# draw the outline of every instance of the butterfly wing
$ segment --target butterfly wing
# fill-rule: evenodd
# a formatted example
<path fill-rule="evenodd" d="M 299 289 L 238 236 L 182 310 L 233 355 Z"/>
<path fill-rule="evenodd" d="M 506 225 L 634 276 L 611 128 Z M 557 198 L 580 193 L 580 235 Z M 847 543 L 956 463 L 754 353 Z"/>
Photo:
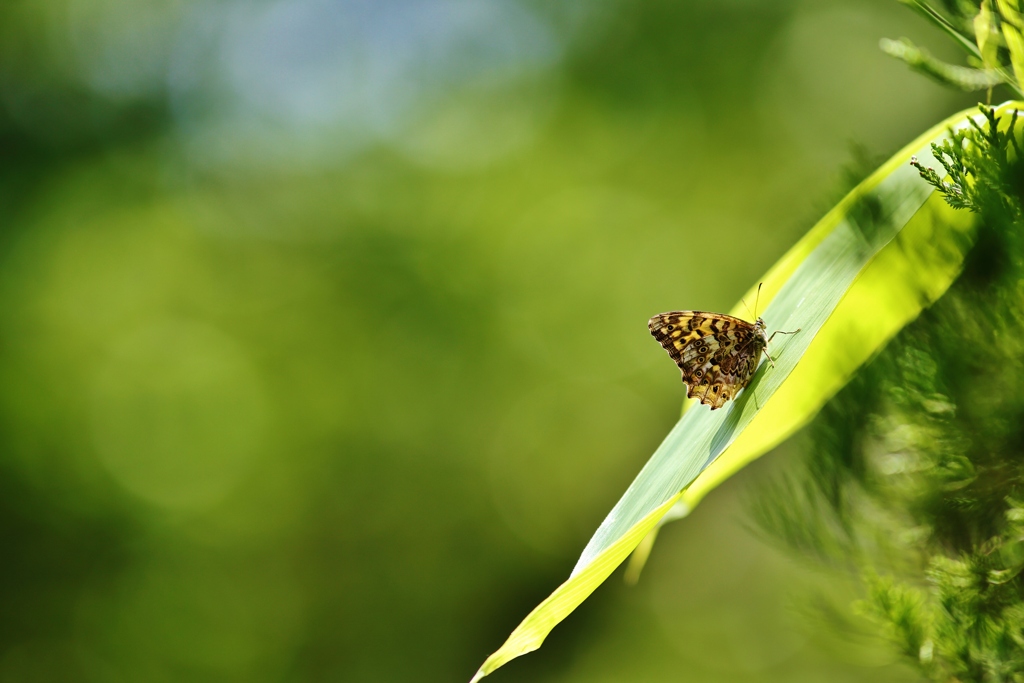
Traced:
<path fill-rule="evenodd" d="M 688 385 L 688 398 L 696 397 L 713 410 L 722 406 L 748 384 L 758 365 L 761 352 L 765 345 L 762 337 L 751 323 L 732 316 L 698 311 L 674 311 L 654 316 L 649 322 L 650 332 L 661 344 L 680 368 L 683 382 Z"/>

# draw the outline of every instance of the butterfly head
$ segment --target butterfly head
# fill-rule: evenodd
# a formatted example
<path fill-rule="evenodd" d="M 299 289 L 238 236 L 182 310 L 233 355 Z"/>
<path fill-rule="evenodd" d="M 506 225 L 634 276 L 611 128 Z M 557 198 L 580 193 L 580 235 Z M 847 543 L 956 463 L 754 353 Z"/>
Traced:
<path fill-rule="evenodd" d="M 755 332 L 763 338 L 767 342 L 766 324 L 763 319 L 759 317 L 754 324 Z"/>

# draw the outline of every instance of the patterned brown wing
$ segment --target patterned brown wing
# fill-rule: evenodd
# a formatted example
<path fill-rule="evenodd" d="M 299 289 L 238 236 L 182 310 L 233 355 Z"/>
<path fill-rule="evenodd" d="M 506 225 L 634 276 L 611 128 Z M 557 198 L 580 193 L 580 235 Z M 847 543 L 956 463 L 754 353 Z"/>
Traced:
<path fill-rule="evenodd" d="M 732 316 L 699 311 L 674 311 L 654 316 L 649 322 L 650 332 L 662 345 L 680 368 L 683 382 L 688 385 L 688 397 L 697 398 L 713 410 L 722 406 L 748 384 L 758 365 L 765 342 L 753 324 Z"/>

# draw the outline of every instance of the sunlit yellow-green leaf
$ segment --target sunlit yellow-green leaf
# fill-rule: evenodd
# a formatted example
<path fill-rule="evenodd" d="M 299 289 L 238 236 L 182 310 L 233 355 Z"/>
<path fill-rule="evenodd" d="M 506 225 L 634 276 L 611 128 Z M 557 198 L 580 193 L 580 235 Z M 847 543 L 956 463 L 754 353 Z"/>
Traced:
<path fill-rule="evenodd" d="M 539 647 L 550 630 L 582 602 L 647 535 L 670 509 L 686 511 L 714 486 L 805 424 L 869 357 L 950 285 L 971 242 L 972 215 L 949 209 L 908 163 L 916 155 L 924 165 L 938 166 L 931 154 L 930 143 L 944 138 L 949 128 L 966 125 L 974 110 L 952 116 L 906 147 L 856 188 L 830 212 L 765 275 L 760 297 L 769 330 L 801 330 L 800 334 L 775 338 L 771 348 L 775 368 L 762 364 L 746 391 L 714 413 L 702 406 L 686 411 L 590 540 L 570 576 L 516 628 L 502 647 L 489 657 L 473 679 L 478 680 L 512 659 Z M 750 302 L 757 288 L 755 282 L 746 298 Z M 743 316 L 745 311 L 740 304 L 732 313 Z"/>
<path fill-rule="evenodd" d="M 978 47 L 983 63 L 987 69 L 998 66 L 998 44 L 996 40 L 998 32 L 989 0 L 982 0 L 979 12 L 975 17 L 973 24 Z"/>
<path fill-rule="evenodd" d="M 996 5 L 1003 21 L 1009 23 L 1018 28 L 1024 27 L 1024 22 L 1019 11 L 1019 0 L 997 0 Z"/>
<path fill-rule="evenodd" d="M 1004 23 L 1003 28 L 1003 35 L 1010 55 L 1010 59 L 1013 70 L 1018 82 L 1024 79 L 1024 39 L 1020 30 L 1008 23 Z"/>

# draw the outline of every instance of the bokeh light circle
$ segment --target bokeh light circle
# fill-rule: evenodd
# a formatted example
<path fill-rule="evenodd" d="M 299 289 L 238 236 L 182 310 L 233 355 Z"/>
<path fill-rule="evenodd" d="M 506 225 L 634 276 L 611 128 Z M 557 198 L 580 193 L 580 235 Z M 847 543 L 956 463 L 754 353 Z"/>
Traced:
<path fill-rule="evenodd" d="M 165 508 L 189 510 L 204 509 L 218 502 L 230 491 L 259 449 L 267 415 L 266 399 L 257 374 L 238 344 L 217 329 L 193 321 L 165 320 L 132 332 L 117 341 L 106 364 L 98 371 L 93 398 L 92 424 L 98 456 L 111 475 L 130 492 L 149 502 Z"/>

